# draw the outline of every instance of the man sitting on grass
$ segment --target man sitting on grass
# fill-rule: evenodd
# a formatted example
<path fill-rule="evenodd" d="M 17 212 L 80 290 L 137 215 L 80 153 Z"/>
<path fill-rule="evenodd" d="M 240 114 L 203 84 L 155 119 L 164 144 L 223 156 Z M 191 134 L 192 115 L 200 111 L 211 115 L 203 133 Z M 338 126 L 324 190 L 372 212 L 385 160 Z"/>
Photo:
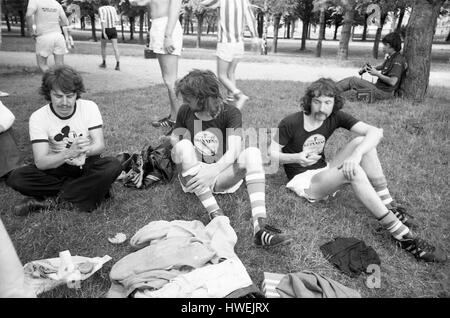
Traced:
<path fill-rule="evenodd" d="M 173 148 L 172 157 L 180 172 L 179 178 L 184 192 L 195 193 L 208 213 L 211 219 L 223 214 L 212 193 L 235 193 L 245 179 L 250 199 L 254 232 L 254 241 L 257 246 L 273 246 L 289 244 L 292 240 L 273 227 L 266 225 L 265 178 L 260 149 L 252 147 L 242 150 L 241 146 L 242 138 L 240 132 L 242 125 L 242 116 L 240 110 L 235 107 L 224 103 L 220 90 L 220 84 L 214 73 L 208 70 L 194 70 L 177 82 L 176 87 L 177 95 L 182 94 L 183 104 L 178 113 L 172 137 Z M 180 135 L 186 139 L 180 140 Z"/>
<path fill-rule="evenodd" d="M 378 100 L 389 99 L 393 97 L 395 92 L 398 88 L 407 64 L 405 59 L 400 52 L 401 50 L 401 36 L 397 33 L 389 33 L 382 39 L 383 49 L 383 53 L 387 55 L 382 65 L 372 66 L 366 63 L 358 73 L 361 75 L 366 72 L 373 76 L 378 77 L 378 81 L 374 84 L 359 77 L 349 77 L 337 82 L 337 87 L 343 92 L 345 92 L 346 97 L 354 98 L 357 91 L 361 89 L 366 89 L 370 90 L 374 100 Z"/>
<path fill-rule="evenodd" d="M 57 202 L 62 201 L 71 203 L 75 208 L 81 211 L 90 212 L 96 208 L 100 202 L 109 196 L 110 187 L 122 170 L 119 161 L 112 157 L 100 157 L 105 148 L 102 125 L 103 121 L 97 105 L 92 101 L 80 99 L 80 95 L 84 90 L 84 85 L 80 73 L 67 66 L 56 66 L 45 72 L 42 81 L 41 92 L 50 103 L 40 108 L 31 115 L 29 122 L 29 130 L 35 164 L 13 170 L 7 180 L 7 184 L 27 197 L 19 204 L 15 206 L 14 211 L 15 215 L 25 215 L 31 212 L 49 207 L 52 202 L 44 198 L 57 196 Z"/>
<path fill-rule="evenodd" d="M 358 198 L 381 224 L 388 230 L 399 245 L 418 258 L 427 261 L 446 261 L 446 255 L 441 251 L 418 237 L 413 236 L 409 228 L 411 224 L 405 214 L 404 209 L 397 207 L 389 192 L 386 179 L 379 160 L 376 147 L 380 141 L 383 134 L 382 130 L 358 120 L 346 113 L 340 110 L 343 106 L 344 102 L 336 85 L 332 80 L 322 78 L 310 85 L 307 89 L 302 101 L 303 110 L 290 115 L 280 121 L 278 133 L 274 136 L 270 149 L 271 157 L 283 164 L 289 181 L 287 187 L 311 202 L 322 200 L 334 193 L 343 185 L 350 184 Z M 325 159 L 324 150 L 326 142 L 336 129 L 341 127 L 360 135 L 350 142 L 328 164 Z"/>

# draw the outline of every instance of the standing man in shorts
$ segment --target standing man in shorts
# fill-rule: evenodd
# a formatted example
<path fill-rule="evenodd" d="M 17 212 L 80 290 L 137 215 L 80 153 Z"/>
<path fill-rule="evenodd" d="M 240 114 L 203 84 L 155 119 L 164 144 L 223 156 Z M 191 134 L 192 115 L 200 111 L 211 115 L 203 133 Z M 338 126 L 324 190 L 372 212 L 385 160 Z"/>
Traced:
<path fill-rule="evenodd" d="M 100 0 L 100 6 L 98 10 L 101 23 L 102 32 L 101 45 L 101 54 L 103 62 L 99 67 L 106 68 L 106 48 L 107 40 L 111 41 L 113 48 L 115 54 L 116 62 L 115 70 L 120 70 L 120 58 L 118 46 L 117 33 L 116 26 L 120 21 L 116 11 L 115 7 L 111 6 L 109 0 Z"/>
<path fill-rule="evenodd" d="M 337 191 L 341 186 L 350 184 L 356 196 L 380 223 L 392 236 L 396 243 L 419 259 L 429 262 L 439 262 L 447 260 L 443 251 L 438 249 L 422 239 L 414 236 L 410 230 L 412 224 L 406 216 L 405 209 L 396 205 L 388 190 L 387 181 L 378 157 L 378 153 L 376 148 L 383 136 L 383 130 L 358 120 L 341 110 L 344 104 L 344 99 L 336 83 L 330 79 L 321 78 L 310 85 L 307 89 L 302 101 L 303 110 L 290 115 L 283 119 L 278 126 L 279 130 L 273 139 L 270 149 L 270 156 L 283 165 L 289 181 L 286 187 L 312 203 L 325 199 Z M 347 144 L 328 164 L 325 159 L 324 150 L 327 141 L 337 128 L 343 128 L 351 131 L 359 135 Z"/>
<path fill-rule="evenodd" d="M 164 83 L 168 91 L 170 106 L 170 114 L 158 120 L 152 122 L 152 126 L 157 127 L 172 127 L 174 126 L 179 106 L 177 102 L 175 91 L 175 82 L 177 78 L 178 66 L 178 59 L 181 54 L 183 37 L 183 31 L 179 21 L 179 17 L 181 6 L 181 0 L 130 0 L 130 3 L 143 6 L 150 5 L 151 15 L 150 48 L 157 56 L 161 71 Z"/>
<path fill-rule="evenodd" d="M 248 0 L 203 0 L 200 4 L 206 8 L 218 8 L 219 13 L 217 53 L 217 73 L 221 82 L 228 90 L 227 100 L 231 102 L 236 102 L 236 108 L 241 109 L 249 98 L 241 91 L 236 86 L 235 72 L 239 59 L 244 55 L 244 40 L 243 35 L 247 24 L 250 32 L 253 39 L 257 39 L 256 22 L 255 18 L 251 10 Z"/>
<path fill-rule="evenodd" d="M 265 174 L 260 150 L 255 147 L 242 148 L 242 115 L 239 109 L 223 101 L 220 91 L 220 83 L 213 71 L 205 70 L 193 70 L 176 83 L 176 92 L 183 97 L 183 106 L 180 108 L 171 138 L 173 146 L 172 157 L 179 170 L 179 178 L 183 191 L 187 193 L 195 193 L 211 219 L 218 216 L 224 215 L 213 194 L 231 194 L 236 192 L 245 180 L 250 202 L 252 219 L 254 243 L 258 246 L 270 247 L 289 244 L 293 240 L 279 230 L 266 224 L 265 181 Z"/>
<path fill-rule="evenodd" d="M 26 15 L 28 31 L 34 39 L 36 44 L 36 51 L 37 63 L 40 70 L 44 72 L 48 69 L 47 60 L 49 56 L 53 54 L 56 65 L 62 65 L 64 62 L 64 56 L 68 51 L 66 45 L 66 41 L 61 31 L 61 27 L 70 25 L 62 7 L 56 0 L 29 0 Z M 70 37 L 66 36 L 68 42 Z"/>

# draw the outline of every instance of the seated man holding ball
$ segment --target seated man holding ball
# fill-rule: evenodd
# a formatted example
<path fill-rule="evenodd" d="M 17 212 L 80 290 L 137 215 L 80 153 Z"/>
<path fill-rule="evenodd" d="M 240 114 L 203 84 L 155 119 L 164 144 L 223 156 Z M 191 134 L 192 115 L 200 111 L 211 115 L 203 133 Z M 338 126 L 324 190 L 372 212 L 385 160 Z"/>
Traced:
<path fill-rule="evenodd" d="M 26 215 L 33 211 L 41 210 L 49 207 L 56 202 L 69 202 L 76 209 L 86 212 L 91 212 L 106 198 L 110 196 L 109 189 L 121 171 L 120 161 L 112 157 L 100 157 L 105 148 L 102 125 L 103 121 L 97 105 L 92 101 L 80 99 L 81 93 L 85 91 L 83 81 L 79 73 L 70 67 L 65 65 L 53 67 L 45 72 L 42 80 L 41 93 L 50 103 L 40 108 L 31 115 L 29 122 L 29 129 L 34 159 L 34 164 L 19 168 L 11 171 L 6 183 L 14 189 L 27 197 L 14 208 L 14 214 L 21 216 Z M 46 199 L 50 197 L 58 197 L 55 201 Z"/>

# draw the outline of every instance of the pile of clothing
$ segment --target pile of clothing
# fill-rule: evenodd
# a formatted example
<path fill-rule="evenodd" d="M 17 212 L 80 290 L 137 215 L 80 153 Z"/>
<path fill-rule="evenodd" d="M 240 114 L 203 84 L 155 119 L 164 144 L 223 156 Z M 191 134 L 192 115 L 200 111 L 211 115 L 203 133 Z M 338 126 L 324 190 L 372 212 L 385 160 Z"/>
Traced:
<path fill-rule="evenodd" d="M 217 216 L 206 227 L 199 221 L 153 221 L 138 231 L 130 240 L 130 245 L 138 250 L 124 257 L 113 266 L 110 273 L 111 286 L 106 297 L 111 298 L 133 297 L 138 298 L 203 298 L 242 297 L 259 297 L 263 296 L 253 283 L 244 266 L 233 250 L 237 241 L 237 237 L 226 216 Z"/>
<path fill-rule="evenodd" d="M 122 152 L 115 157 L 121 162 L 122 168 L 122 172 L 117 179 L 118 181 L 122 181 L 125 186 L 133 188 L 142 189 L 147 188 L 156 182 L 163 181 L 170 182 L 176 170 L 176 166 L 171 158 L 171 151 L 172 147 L 169 141 L 165 141 L 154 148 L 150 146 L 145 145 L 140 153 L 132 153 Z"/>

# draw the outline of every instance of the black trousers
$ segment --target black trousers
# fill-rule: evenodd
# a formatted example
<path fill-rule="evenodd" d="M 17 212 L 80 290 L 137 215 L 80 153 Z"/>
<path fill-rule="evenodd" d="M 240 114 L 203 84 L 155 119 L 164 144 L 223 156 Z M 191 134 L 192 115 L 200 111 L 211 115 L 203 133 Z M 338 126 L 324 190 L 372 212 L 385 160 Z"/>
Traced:
<path fill-rule="evenodd" d="M 24 195 L 33 197 L 42 198 L 58 196 L 62 200 L 70 202 L 81 211 L 91 212 L 104 200 L 112 184 L 121 172 L 122 168 L 119 161 L 115 158 L 109 157 L 92 156 L 87 158 L 84 166 L 80 170 L 81 167 L 64 164 L 57 168 L 45 170 L 40 170 L 34 165 L 29 165 L 13 170 L 10 174 L 6 182 L 10 187 Z"/>

